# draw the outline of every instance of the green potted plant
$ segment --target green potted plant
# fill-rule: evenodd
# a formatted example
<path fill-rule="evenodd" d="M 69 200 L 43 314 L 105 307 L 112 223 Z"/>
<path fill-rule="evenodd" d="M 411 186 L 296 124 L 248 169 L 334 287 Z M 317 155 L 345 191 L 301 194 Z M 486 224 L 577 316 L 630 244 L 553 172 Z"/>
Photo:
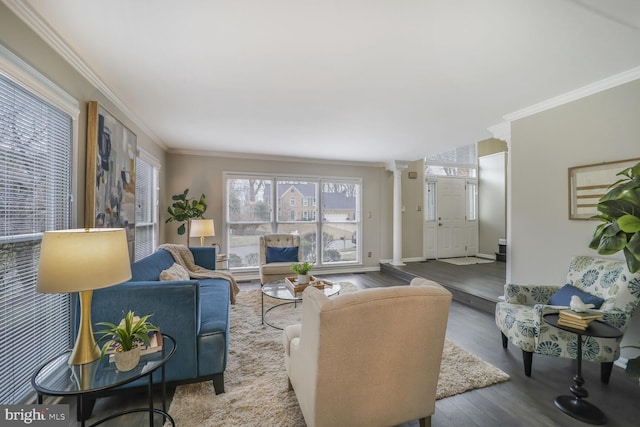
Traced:
<path fill-rule="evenodd" d="M 589 247 L 596 250 L 599 254 L 608 255 L 623 251 L 629 271 L 635 274 L 640 268 L 640 162 L 634 166 L 625 169 L 616 175 L 623 177 L 611 186 L 606 194 L 599 199 L 597 209 L 602 214 L 592 217 L 603 222 L 595 230 Z"/>
<path fill-rule="evenodd" d="M 134 312 L 130 310 L 124 317 L 118 325 L 108 322 L 100 322 L 96 324 L 107 328 L 95 332 L 101 335 L 97 342 L 106 341 L 101 350 L 101 355 L 103 358 L 109 348 L 115 347 L 114 357 L 117 369 L 124 372 L 133 369 L 138 363 L 140 356 L 140 348 L 137 344 L 142 340 L 148 347 L 150 343 L 149 333 L 159 329 L 147 320 L 152 315 L 147 315 L 142 317 L 134 316 Z"/>
<path fill-rule="evenodd" d="M 599 199 L 597 209 L 602 214 L 593 217 L 603 222 L 595 230 L 589 247 L 596 250 L 599 254 L 608 255 L 614 254 L 622 250 L 624 254 L 629 271 L 635 274 L 640 268 L 640 162 L 634 166 L 625 169 L 618 173 L 622 178 L 612 185 L 606 194 Z M 628 360 L 625 372 L 633 378 L 640 378 L 640 356 Z M 632 348 L 640 350 L 640 345 L 627 345 L 622 348 Z"/>
<path fill-rule="evenodd" d="M 635 357 L 635 358 L 627 360 L 627 364 L 625 369 L 625 373 L 631 377 L 636 379 L 640 379 L 640 356 Z M 640 345 L 628 345 L 621 348 L 632 348 L 640 350 Z"/>
<path fill-rule="evenodd" d="M 298 276 L 297 280 L 299 284 L 309 284 L 309 273 L 314 266 L 314 264 L 306 262 L 300 263 L 296 263 L 292 264 L 290 268 L 292 272 L 296 273 Z"/>
<path fill-rule="evenodd" d="M 193 219 L 202 218 L 208 206 L 207 207 L 206 199 L 204 194 L 198 199 L 188 197 L 189 189 L 185 189 L 183 193 L 172 196 L 173 204 L 167 208 L 169 217 L 164 223 L 175 222 L 181 223 L 177 230 L 179 235 L 187 234 L 187 242 L 189 238 L 190 220 Z"/>

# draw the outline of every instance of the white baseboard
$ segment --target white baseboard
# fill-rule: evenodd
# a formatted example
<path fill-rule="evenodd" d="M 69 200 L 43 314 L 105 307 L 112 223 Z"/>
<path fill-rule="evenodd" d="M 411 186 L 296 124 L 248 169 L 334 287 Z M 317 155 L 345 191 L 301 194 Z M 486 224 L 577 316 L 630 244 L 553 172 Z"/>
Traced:
<path fill-rule="evenodd" d="M 480 258 L 487 259 L 496 260 L 496 256 L 494 255 L 479 253 L 478 252 L 477 257 Z"/>

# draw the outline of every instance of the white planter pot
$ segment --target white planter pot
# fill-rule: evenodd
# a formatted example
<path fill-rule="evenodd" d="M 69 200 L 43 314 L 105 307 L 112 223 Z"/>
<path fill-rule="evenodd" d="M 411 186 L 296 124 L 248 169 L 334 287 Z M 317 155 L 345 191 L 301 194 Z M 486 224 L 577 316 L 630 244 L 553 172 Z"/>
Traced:
<path fill-rule="evenodd" d="M 298 279 L 298 284 L 308 284 L 309 282 L 309 277 L 311 277 L 307 274 L 308 275 L 298 275 L 297 281 Z"/>
<path fill-rule="evenodd" d="M 136 367 L 139 361 L 140 357 L 140 347 L 136 346 L 132 350 L 124 352 L 125 351 L 116 351 L 114 354 L 114 358 L 116 367 L 119 371 L 124 372 L 129 371 Z"/>

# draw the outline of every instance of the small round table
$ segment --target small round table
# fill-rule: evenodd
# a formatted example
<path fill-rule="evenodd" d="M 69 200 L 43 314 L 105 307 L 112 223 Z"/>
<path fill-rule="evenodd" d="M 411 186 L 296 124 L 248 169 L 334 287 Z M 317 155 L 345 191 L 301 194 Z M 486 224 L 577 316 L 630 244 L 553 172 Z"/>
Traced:
<path fill-rule="evenodd" d="M 159 413 L 174 426 L 173 418 L 166 412 L 166 397 L 165 364 L 175 354 L 176 344 L 174 338 L 162 333 L 163 341 L 162 350 L 141 356 L 139 363 L 134 369 L 124 372 L 117 370 L 114 363 L 106 356 L 95 361 L 81 365 L 69 365 L 68 360 L 72 350 L 66 351 L 43 365 L 35 372 L 32 378 L 32 385 L 37 392 L 38 404 L 42 404 L 43 395 L 60 396 L 76 396 L 78 408 L 78 418 L 82 427 L 85 427 L 84 399 L 91 399 L 94 394 L 129 383 L 145 376 L 148 376 L 148 393 L 149 407 L 121 412 L 95 422 L 90 426 L 95 426 L 117 417 L 134 412 L 149 412 L 149 426 L 154 426 L 153 413 Z M 162 381 L 162 410 L 154 408 L 152 389 L 153 381 L 151 373 L 161 367 Z"/>
<path fill-rule="evenodd" d="M 278 307 L 289 304 L 296 304 L 302 301 L 302 292 L 293 293 L 283 280 L 267 283 L 261 287 L 261 300 L 262 324 L 265 324 L 276 329 L 282 330 L 283 328 L 274 325 L 267 320 L 267 314 L 272 310 Z M 340 293 L 341 287 L 339 283 L 334 283 L 330 286 L 326 286 L 322 289 L 326 296 L 332 296 Z M 285 302 L 272 306 L 265 311 L 264 306 L 264 297 L 265 295 L 271 298 L 285 301 Z"/>
<path fill-rule="evenodd" d="M 583 400 L 589 396 L 587 390 L 583 388 L 584 380 L 582 376 L 582 336 L 605 338 L 617 338 L 623 335 L 618 328 L 603 322 L 596 320 L 592 321 L 585 331 L 558 324 L 559 314 L 547 314 L 543 316 L 544 321 L 557 328 L 577 334 L 577 370 L 576 374 L 573 378 L 574 384 L 569 388 L 573 396 L 563 395 L 556 397 L 554 401 L 556 406 L 565 413 L 577 419 L 587 423 L 601 425 L 607 423 L 607 417 L 601 410 L 591 403 Z"/>

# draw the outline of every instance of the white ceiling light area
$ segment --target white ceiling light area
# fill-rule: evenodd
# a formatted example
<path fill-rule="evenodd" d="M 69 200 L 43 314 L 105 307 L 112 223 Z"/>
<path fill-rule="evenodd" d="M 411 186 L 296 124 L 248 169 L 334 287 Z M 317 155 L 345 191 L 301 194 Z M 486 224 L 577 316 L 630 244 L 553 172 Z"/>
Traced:
<path fill-rule="evenodd" d="M 503 116 L 640 66 L 640 3 L 632 0 L 483 0 L 344 0 L 340 1 L 260 0 L 179 1 L 153 0 L 90 2 L 79 0 L 3 0 L 34 28 L 33 19 L 41 21 L 59 37 L 127 108 L 139 123 L 172 151 L 198 151 L 352 161 L 385 162 L 392 159 L 413 160 L 491 137 L 488 128 L 504 121 Z"/>

